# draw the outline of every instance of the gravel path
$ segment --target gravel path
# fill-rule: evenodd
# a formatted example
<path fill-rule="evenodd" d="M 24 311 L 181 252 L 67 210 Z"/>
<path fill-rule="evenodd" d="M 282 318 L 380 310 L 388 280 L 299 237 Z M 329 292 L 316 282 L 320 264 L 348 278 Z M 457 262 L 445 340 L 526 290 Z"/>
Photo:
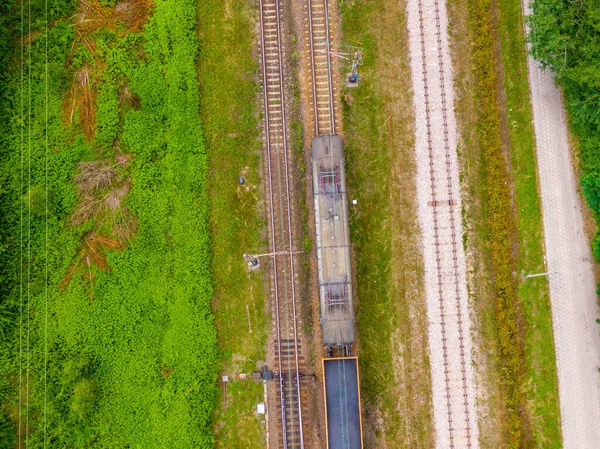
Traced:
<path fill-rule="evenodd" d="M 479 447 L 473 371 L 471 357 L 472 346 L 466 276 L 465 254 L 462 243 L 461 205 L 457 156 L 457 133 L 452 90 L 453 82 L 447 32 L 448 24 L 445 0 L 408 0 L 407 5 L 410 56 L 416 125 L 415 132 L 415 147 L 417 166 L 418 215 L 423 237 L 422 249 L 424 258 L 429 340 L 436 447 L 442 449 Z"/>
<path fill-rule="evenodd" d="M 555 86 L 550 71 L 543 71 L 540 65 L 528 55 L 528 68 L 537 150 L 537 155 L 543 214 L 544 233 L 556 352 L 563 440 L 564 449 L 591 449 L 600 447 L 600 332 L 600 327 L 594 321 L 599 316 L 590 250 L 584 233 L 581 206 L 567 140 L 567 131 L 560 92 Z M 530 14 L 530 8 L 525 4 L 524 9 L 526 15 Z"/>

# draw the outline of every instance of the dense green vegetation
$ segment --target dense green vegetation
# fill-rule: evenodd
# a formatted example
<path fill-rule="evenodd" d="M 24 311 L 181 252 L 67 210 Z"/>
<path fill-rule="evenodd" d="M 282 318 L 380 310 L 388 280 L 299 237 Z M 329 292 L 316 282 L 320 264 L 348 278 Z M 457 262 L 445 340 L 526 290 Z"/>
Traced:
<path fill-rule="evenodd" d="M 3 324 L 1 350 L 0 427 L 4 444 L 17 435 L 17 422 L 33 447 L 87 447 L 212 447 L 211 415 L 216 397 L 216 337 L 210 305 L 211 292 L 206 154 L 198 109 L 196 6 L 193 1 L 156 1 L 145 28 L 140 27 L 140 18 L 94 6 L 104 26 L 89 29 L 70 22 L 73 5 L 68 2 L 50 2 L 52 23 L 44 30 L 43 8 L 32 7 L 31 32 L 20 47 L 21 16 L 28 35 L 29 9 L 12 11 L 8 23 L 12 56 L 3 87 L 13 92 L 2 107 L 2 162 L 0 168 L 0 197 L 3 263 L 0 284 L 3 314 L 9 314 L 14 325 Z"/>
<path fill-rule="evenodd" d="M 482 350 L 487 368 L 481 379 L 489 392 L 482 408 L 490 410 L 483 422 L 481 444 L 487 447 L 552 447 L 560 443 L 560 432 L 556 376 L 548 288 L 545 280 L 526 280 L 521 275 L 544 270 L 541 216 L 537 185 L 534 139 L 528 93 L 526 59 L 520 1 L 466 0 L 451 2 L 451 16 L 454 20 L 454 38 L 456 76 L 461 82 L 456 85 L 458 93 L 457 110 L 462 133 L 461 156 L 464 176 L 467 231 L 467 245 L 473 248 L 473 277 L 476 281 L 472 293 L 477 298 L 474 305 L 477 316 L 479 338 L 486 342 Z"/>
<path fill-rule="evenodd" d="M 534 0 L 532 5 L 534 14 L 530 17 L 532 49 L 533 55 L 556 73 L 556 82 L 562 87 L 571 130 L 579 137 L 578 152 L 583 190 L 589 206 L 593 210 L 596 223 L 600 223 L 600 108 L 598 107 L 600 100 L 600 3 L 590 0 L 572 2 L 565 0 Z M 592 247 L 596 260 L 600 262 L 600 234 L 597 231 Z"/>
<path fill-rule="evenodd" d="M 352 244 L 357 260 L 357 321 L 365 442 L 366 447 L 430 448 L 434 443 L 424 292 L 422 259 L 418 257 L 420 238 L 416 217 L 415 161 L 413 151 L 413 123 L 404 2 L 377 0 L 368 1 L 340 2 L 344 43 L 362 48 L 365 62 L 360 69 L 362 80 L 359 88 L 346 90 L 344 98 L 344 128 L 349 196 L 359 202 L 350 209 L 350 228 Z"/>

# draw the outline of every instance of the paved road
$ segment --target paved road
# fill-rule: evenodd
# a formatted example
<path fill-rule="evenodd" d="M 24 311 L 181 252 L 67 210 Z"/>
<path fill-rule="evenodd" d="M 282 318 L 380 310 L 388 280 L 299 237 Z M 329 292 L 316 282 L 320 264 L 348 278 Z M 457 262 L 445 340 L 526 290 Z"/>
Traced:
<path fill-rule="evenodd" d="M 576 190 L 577 183 L 572 166 L 567 139 L 567 132 L 560 92 L 555 86 L 550 72 L 542 70 L 539 64 L 529 55 L 528 60 L 529 78 L 537 149 L 538 169 L 541 189 L 545 243 L 556 351 L 563 439 L 564 449 L 596 449 L 600 447 L 600 336 L 600 326 L 594 322 L 599 315 L 589 246 L 583 231 L 582 207 L 581 200 Z M 525 14 L 530 14 L 529 7 L 524 6 Z"/>

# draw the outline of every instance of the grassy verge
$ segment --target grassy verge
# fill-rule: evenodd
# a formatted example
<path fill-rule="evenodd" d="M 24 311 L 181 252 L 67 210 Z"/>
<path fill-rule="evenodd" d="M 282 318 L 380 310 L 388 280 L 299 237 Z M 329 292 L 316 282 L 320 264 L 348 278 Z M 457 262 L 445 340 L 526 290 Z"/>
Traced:
<path fill-rule="evenodd" d="M 466 0 L 450 2 L 455 58 L 458 98 L 457 109 L 462 131 L 461 154 L 466 195 L 468 232 L 468 245 L 472 250 L 472 281 L 480 284 L 475 287 L 480 338 L 485 341 L 483 381 L 488 394 L 484 407 L 489 411 L 482 424 L 482 443 L 489 447 L 556 447 L 560 442 L 555 365 L 548 288 L 545 280 L 524 280 L 522 274 L 544 271 L 544 259 L 540 201 L 538 196 L 534 140 L 528 91 L 525 52 L 519 1 L 493 2 L 486 0 Z"/>
<path fill-rule="evenodd" d="M 265 446 L 264 438 L 265 426 L 262 422 L 262 417 L 256 413 L 257 403 L 264 401 L 263 383 L 250 380 L 233 380 L 228 383 L 227 390 L 227 401 L 218 403 L 216 415 L 219 419 L 215 422 L 216 440 L 215 448 L 234 449 L 257 449 Z"/>
<path fill-rule="evenodd" d="M 535 144 L 528 85 L 522 81 L 527 78 L 527 68 L 521 4 L 518 0 L 500 2 L 500 28 L 507 100 L 507 115 L 512 144 L 512 164 L 516 195 L 517 221 L 521 250 L 519 261 L 519 272 L 523 275 L 545 271 L 541 206 L 537 181 Z M 526 393 L 529 402 L 535 446 L 539 448 L 557 448 L 561 446 L 560 418 L 556 366 L 548 283 L 543 279 L 519 280 L 519 293 L 527 324 L 526 347 L 528 386 Z"/>
<path fill-rule="evenodd" d="M 424 448 L 433 446 L 432 413 L 424 296 L 422 280 L 423 271 L 419 248 L 420 237 L 416 217 L 416 191 L 414 173 L 412 100 L 410 94 L 410 74 L 403 2 L 379 0 L 340 3 L 345 44 L 362 47 L 365 65 L 360 69 L 363 80 L 358 88 L 347 91 L 344 101 L 344 124 L 348 186 L 351 198 L 358 200 L 358 205 L 351 208 L 350 216 L 351 238 L 357 262 L 357 320 L 366 447 L 391 447 Z"/>
<path fill-rule="evenodd" d="M 265 359 L 264 347 L 268 328 L 262 272 L 249 274 L 245 269 L 242 254 L 246 252 L 265 252 L 266 244 L 265 235 L 260 233 L 264 226 L 258 168 L 262 149 L 256 107 L 257 84 L 256 80 L 257 64 L 253 57 L 254 45 L 254 20 L 256 12 L 251 3 L 232 0 L 197 1 L 199 21 L 200 53 L 198 65 L 200 81 L 200 112 L 208 150 L 210 218 L 212 245 L 212 273 L 215 284 L 215 292 L 212 302 L 215 313 L 219 348 L 222 357 L 221 368 L 226 374 L 248 373 L 256 370 L 257 361 Z M 263 438 L 259 420 L 251 418 L 249 401 L 258 400 L 254 386 L 240 384 L 235 387 L 226 405 L 217 407 L 214 418 L 217 447 L 241 448 L 262 446 Z M 246 178 L 243 186 L 237 182 L 240 176 Z"/>

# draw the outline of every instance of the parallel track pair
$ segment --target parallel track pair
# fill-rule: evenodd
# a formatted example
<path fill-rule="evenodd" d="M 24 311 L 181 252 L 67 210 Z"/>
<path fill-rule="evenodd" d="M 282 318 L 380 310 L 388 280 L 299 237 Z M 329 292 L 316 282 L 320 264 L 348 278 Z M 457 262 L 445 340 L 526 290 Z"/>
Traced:
<path fill-rule="evenodd" d="M 302 417 L 302 374 L 304 367 L 298 329 L 298 311 L 296 300 L 295 269 L 293 251 L 294 244 L 292 211 L 291 174 L 286 116 L 285 79 L 282 47 L 281 8 L 279 0 L 259 0 L 260 14 L 261 54 L 265 141 L 267 160 L 267 180 L 269 191 L 269 224 L 271 252 L 279 254 L 272 256 L 272 283 L 276 333 L 275 346 L 278 373 L 281 434 L 279 446 L 285 448 L 304 448 L 304 433 Z M 311 66 L 313 82 L 315 134 L 335 134 L 336 130 L 334 103 L 334 94 L 329 47 L 329 9 L 328 0 L 307 0 L 309 27 Z"/>
<path fill-rule="evenodd" d="M 264 119 L 264 140 L 266 147 L 267 180 L 269 191 L 270 239 L 272 256 L 272 283 L 276 330 L 275 347 L 277 362 L 279 389 L 280 423 L 281 425 L 279 446 L 284 449 L 295 448 L 304 449 L 304 440 L 302 414 L 301 374 L 303 370 L 303 360 L 298 332 L 295 275 L 295 265 L 293 252 L 294 244 L 292 214 L 291 174 L 286 117 L 286 100 L 284 90 L 284 65 L 282 51 L 281 13 L 279 0 L 259 0 L 260 13 L 261 55 Z"/>

